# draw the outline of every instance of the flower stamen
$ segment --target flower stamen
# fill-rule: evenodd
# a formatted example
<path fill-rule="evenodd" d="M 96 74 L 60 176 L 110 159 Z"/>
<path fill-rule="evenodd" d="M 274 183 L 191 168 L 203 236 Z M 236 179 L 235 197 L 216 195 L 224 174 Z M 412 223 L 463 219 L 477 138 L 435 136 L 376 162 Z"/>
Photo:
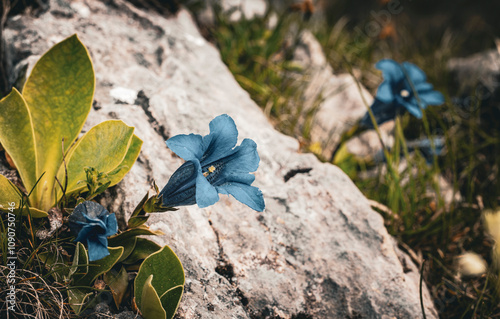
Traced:
<path fill-rule="evenodd" d="M 403 89 L 402 91 L 401 89 L 400 95 L 404 98 L 406 98 L 410 96 L 410 92 L 405 89 Z"/>
<path fill-rule="evenodd" d="M 209 174 L 213 173 L 216 169 L 213 165 L 209 167 L 207 172 L 205 172 L 204 171 L 203 176 L 207 177 Z"/>

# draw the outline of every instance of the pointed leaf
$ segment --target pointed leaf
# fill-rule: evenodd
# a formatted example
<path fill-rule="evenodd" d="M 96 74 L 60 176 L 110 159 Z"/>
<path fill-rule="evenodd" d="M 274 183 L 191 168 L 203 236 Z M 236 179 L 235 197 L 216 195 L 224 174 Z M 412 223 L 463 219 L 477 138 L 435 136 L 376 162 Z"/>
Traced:
<path fill-rule="evenodd" d="M 139 308 L 140 308 L 142 316 L 146 319 L 166 319 L 166 312 L 163 308 L 158 294 L 155 289 L 152 285 L 153 274 L 151 274 L 146 280 L 143 285 L 141 291 L 141 300 L 145 300 L 144 301 Z"/>
<path fill-rule="evenodd" d="M 140 268 L 134 283 L 135 294 L 136 302 L 141 310 L 149 302 L 144 299 L 143 290 L 149 280 L 155 291 L 158 295 L 162 296 L 173 288 L 172 293 L 165 295 L 165 302 L 170 303 L 163 305 L 167 307 L 166 312 L 171 315 L 175 314 L 178 304 L 182 296 L 182 292 L 179 294 L 176 289 L 183 287 L 185 282 L 184 271 L 181 262 L 172 250 L 168 246 L 164 246 L 161 250 L 151 255 L 145 259 Z M 173 298 L 178 298 L 177 303 Z"/>
<path fill-rule="evenodd" d="M 86 250 L 84 246 L 81 242 L 77 242 L 72 265 L 69 272 L 69 276 L 73 278 L 75 282 L 85 276 L 88 272 L 88 255 Z"/>
<path fill-rule="evenodd" d="M 161 246 L 150 240 L 143 238 L 138 238 L 136 243 L 135 248 L 131 254 L 123 262 L 123 264 L 129 265 L 137 263 L 137 262 L 146 258 L 152 254 L 160 250 Z"/>
<path fill-rule="evenodd" d="M 69 302 L 71 307 L 77 316 L 78 315 L 79 315 L 83 308 L 83 307 L 86 303 L 87 298 L 93 294 L 91 293 L 89 289 L 71 288 L 68 291 Z"/>
<path fill-rule="evenodd" d="M 66 193 L 70 193 L 87 188 L 84 182 L 77 183 L 86 180 L 85 167 L 93 167 L 97 172 L 109 173 L 119 166 L 124 159 L 132 139 L 134 128 L 128 126 L 120 120 L 110 120 L 99 124 L 90 129 L 74 146 L 67 155 L 67 173 L 68 183 Z M 63 181 L 65 177 L 64 167 L 61 166 L 57 175 L 59 180 Z M 63 194 L 59 191 L 59 196 Z"/>
<path fill-rule="evenodd" d="M 55 181 L 54 179 L 62 160 L 62 142 L 64 138 L 64 152 L 72 145 L 82 128 L 92 105 L 95 83 L 93 67 L 87 50 L 75 34 L 53 47 L 41 57 L 34 67 L 23 89 L 23 96 L 31 113 L 36 147 L 36 165 L 37 177 L 45 172 L 35 192 L 34 206 L 47 211 L 55 202 L 53 191 Z"/>
<path fill-rule="evenodd" d="M 36 163 L 34 138 L 30 112 L 25 101 L 19 92 L 14 88 L 10 94 L 0 101 L 0 142 L 12 159 L 19 173 L 25 187 L 28 191 L 32 189 L 36 182 Z"/>
<path fill-rule="evenodd" d="M 168 319 L 173 318 L 176 312 L 181 300 L 184 288 L 183 284 L 178 286 L 174 287 L 165 292 L 160 298 L 163 307 L 166 311 Z"/>
<path fill-rule="evenodd" d="M 111 254 L 101 259 L 91 262 L 89 265 L 87 274 L 81 278 L 77 281 L 75 281 L 75 286 L 90 286 L 95 279 L 100 275 L 104 273 L 109 271 L 118 261 L 123 253 L 124 249 L 123 247 L 117 247 L 113 248 L 108 246 L 109 253 Z"/>
<path fill-rule="evenodd" d="M 129 277 L 127 272 L 123 266 L 119 272 L 112 270 L 104 274 L 104 280 L 110 288 L 116 305 L 118 309 L 119 309 L 123 299 L 128 289 L 129 285 Z"/>
<path fill-rule="evenodd" d="M 120 243 L 128 238 L 143 235 L 163 235 L 164 233 L 160 231 L 155 231 L 144 225 L 138 227 L 130 229 L 116 235 L 112 236 L 108 238 L 108 246 L 117 247 L 115 246 L 120 246 Z"/>

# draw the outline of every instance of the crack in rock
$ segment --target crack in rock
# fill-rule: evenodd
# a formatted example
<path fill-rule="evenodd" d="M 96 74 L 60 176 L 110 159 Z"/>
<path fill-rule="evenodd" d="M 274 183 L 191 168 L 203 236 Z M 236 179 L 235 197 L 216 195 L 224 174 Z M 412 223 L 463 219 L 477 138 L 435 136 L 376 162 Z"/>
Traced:
<path fill-rule="evenodd" d="M 161 136 L 162 136 L 165 141 L 169 139 L 169 134 L 167 130 L 164 125 L 159 124 L 158 122 L 150 110 L 149 98 L 146 96 L 143 90 L 140 90 L 137 95 L 137 97 L 134 103 L 136 105 L 141 106 L 145 113 L 152 128 Z"/>

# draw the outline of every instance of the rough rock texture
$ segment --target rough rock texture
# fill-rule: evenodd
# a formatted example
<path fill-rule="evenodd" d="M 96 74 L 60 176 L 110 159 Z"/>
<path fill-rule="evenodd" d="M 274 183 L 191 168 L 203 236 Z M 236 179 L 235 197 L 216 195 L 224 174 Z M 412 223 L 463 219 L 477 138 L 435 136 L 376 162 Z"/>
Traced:
<path fill-rule="evenodd" d="M 230 114 L 238 126 L 241 138 L 250 137 L 257 142 L 262 164 L 256 175 L 256 184 L 264 193 L 267 207 L 264 213 L 256 213 L 233 199 L 223 195 L 219 203 L 206 209 L 194 207 L 182 208 L 178 211 L 152 216 L 149 223 L 153 229 L 160 229 L 167 234 L 156 239 L 161 243 L 170 245 L 182 261 L 186 271 L 186 287 L 179 311 L 179 318 L 422 318 L 419 301 L 418 270 L 398 248 L 384 227 L 382 217 L 372 210 L 363 195 L 337 167 L 319 162 L 313 155 L 297 154 L 298 142 L 275 131 L 261 111 L 240 87 L 222 62 L 216 49 L 201 37 L 188 12 L 180 11 L 176 17 L 165 19 L 152 12 L 143 12 L 120 0 L 98 1 L 75 0 L 71 2 L 52 1 L 50 10 L 38 18 L 26 17 L 9 20 L 5 34 L 9 49 L 16 62 L 29 56 L 40 55 L 57 42 L 74 33 L 87 45 L 94 61 L 97 83 L 94 106 L 86 125 L 86 129 L 106 119 L 119 118 L 136 127 L 136 134 L 145 141 L 138 161 L 123 181 L 111 191 L 106 203 L 112 212 L 117 212 L 124 219 L 147 191 L 153 178 L 162 187 L 182 161 L 166 148 L 164 140 L 176 134 L 193 132 L 207 134 L 209 120 L 222 113 Z M 427 318 L 438 317 L 425 287 L 423 293 Z M 130 92 L 137 92 L 137 98 L 131 103 Z"/>

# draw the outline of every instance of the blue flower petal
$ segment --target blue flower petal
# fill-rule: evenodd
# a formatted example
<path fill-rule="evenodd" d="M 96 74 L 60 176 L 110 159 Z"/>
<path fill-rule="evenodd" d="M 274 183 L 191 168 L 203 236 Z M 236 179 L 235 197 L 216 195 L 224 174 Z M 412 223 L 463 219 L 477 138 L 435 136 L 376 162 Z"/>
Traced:
<path fill-rule="evenodd" d="M 242 183 L 232 182 L 217 187 L 218 191 L 223 194 L 229 194 L 242 203 L 257 211 L 263 211 L 265 207 L 265 204 L 262 193 L 257 187 L 247 185 Z"/>
<path fill-rule="evenodd" d="M 433 90 L 433 85 L 429 83 L 425 82 L 420 83 L 416 84 L 415 83 L 415 88 L 420 95 L 420 92 L 426 91 Z"/>
<path fill-rule="evenodd" d="M 245 184 L 250 185 L 254 182 L 255 178 L 255 175 L 247 173 L 248 172 L 242 172 L 226 171 L 228 172 L 223 172 L 216 182 L 212 183 L 215 187 L 223 185 L 227 183 L 236 182 Z"/>
<path fill-rule="evenodd" d="M 89 261 L 94 261 L 99 260 L 109 255 L 110 254 L 108 250 L 107 246 L 102 245 L 102 243 L 96 240 L 90 240 L 90 238 L 87 242 L 88 247 L 88 251 Z"/>
<path fill-rule="evenodd" d="M 257 170 L 260 162 L 260 158 L 257 151 L 257 145 L 253 140 L 249 139 L 244 139 L 241 144 L 241 145 L 235 148 L 234 149 L 231 155 L 221 160 L 223 167 L 224 171 L 231 172 L 253 172 Z M 211 165 L 211 163 L 205 164 L 202 163 L 203 167 L 204 168 Z"/>
<path fill-rule="evenodd" d="M 376 63 L 376 68 L 382 71 L 384 79 L 388 81 L 393 83 L 397 83 L 403 80 L 405 77 L 400 64 L 393 60 L 389 59 L 384 59 Z"/>
<path fill-rule="evenodd" d="M 440 105 L 444 103 L 445 101 L 444 97 L 440 92 L 436 91 L 427 91 L 423 92 L 419 92 L 419 98 L 428 105 Z"/>
<path fill-rule="evenodd" d="M 389 103 L 394 100 L 394 98 L 393 89 L 390 82 L 386 81 L 384 81 L 378 88 L 376 95 L 377 99 L 386 103 Z"/>
<path fill-rule="evenodd" d="M 426 75 L 420 68 L 413 64 L 409 62 L 403 62 L 402 65 L 404 68 L 407 74 L 415 86 L 416 85 L 426 81 L 427 78 Z"/>
<path fill-rule="evenodd" d="M 96 234 L 100 229 L 102 232 L 102 228 L 95 224 L 88 224 L 90 225 L 86 225 L 79 230 L 78 235 L 75 240 L 77 242 L 83 242 L 93 234 Z"/>
<path fill-rule="evenodd" d="M 99 236 L 96 236 L 97 241 L 100 243 L 101 243 L 102 246 L 107 247 L 108 247 L 108 241 L 106 236 L 102 235 L 97 235 Z"/>
<path fill-rule="evenodd" d="M 414 116 L 419 119 L 421 119 L 423 115 L 422 112 L 422 111 L 417 102 L 415 98 L 413 98 L 409 101 L 403 101 L 401 102 L 408 112 Z M 424 104 L 422 104 L 422 107 L 424 108 L 427 106 Z"/>
<path fill-rule="evenodd" d="M 218 193 L 216 189 L 207 179 L 201 172 L 201 167 L 197 163 L 198 173 L 196 177 L 196 202 L 200 208 L 204 208 L 212 205 L 216 203 L 219 199 Z"/>
<path fill-rule="evenodd" d="M 202 136 L 195 134 L 184 135 L 180 134 L 182 135 L 177 135 L 167 140 L 166 144 L 172 151 L 180 157 L 187 161 L 200 159 L 202 156 L 204 151 L 202 143 Z"/>
<path fill-rule="evenodd" d="M 196 177 L 198 173 L 197 167 L 200 165 L 198 160 L 186 162 L 176 170 L 169 180 L 166 186 L 160 191 L 159 195 L 163 197 L 163 205 L 167 207 L 173 207 L 178 206 L 191 205 L 196 203 L 195 194 Z M 198 163 L 196 166 L 195 163 Z"/>
<path fill-rule="evenodd" d="M 205 152 L 202 156 L 198 157 L 203 166 L 204 162 L 210 163 L 218 160 L 226 156 L 231 153 L 237 142 L 238 132 L 233 119 L 226 114 L 223 114 L 213 119 L 209 124 L 210 130 L 210 134 L 204 137 L 203 138 L 203 148 Z"/>
<path fill-rule="evenodd" d="M 105 237 L 108 237 L 113 235 L 117 233 L 118 229 L 118 226 L 116 217 L 115 213 L 113 213 L 106 216 L 106 228 Z"/>

